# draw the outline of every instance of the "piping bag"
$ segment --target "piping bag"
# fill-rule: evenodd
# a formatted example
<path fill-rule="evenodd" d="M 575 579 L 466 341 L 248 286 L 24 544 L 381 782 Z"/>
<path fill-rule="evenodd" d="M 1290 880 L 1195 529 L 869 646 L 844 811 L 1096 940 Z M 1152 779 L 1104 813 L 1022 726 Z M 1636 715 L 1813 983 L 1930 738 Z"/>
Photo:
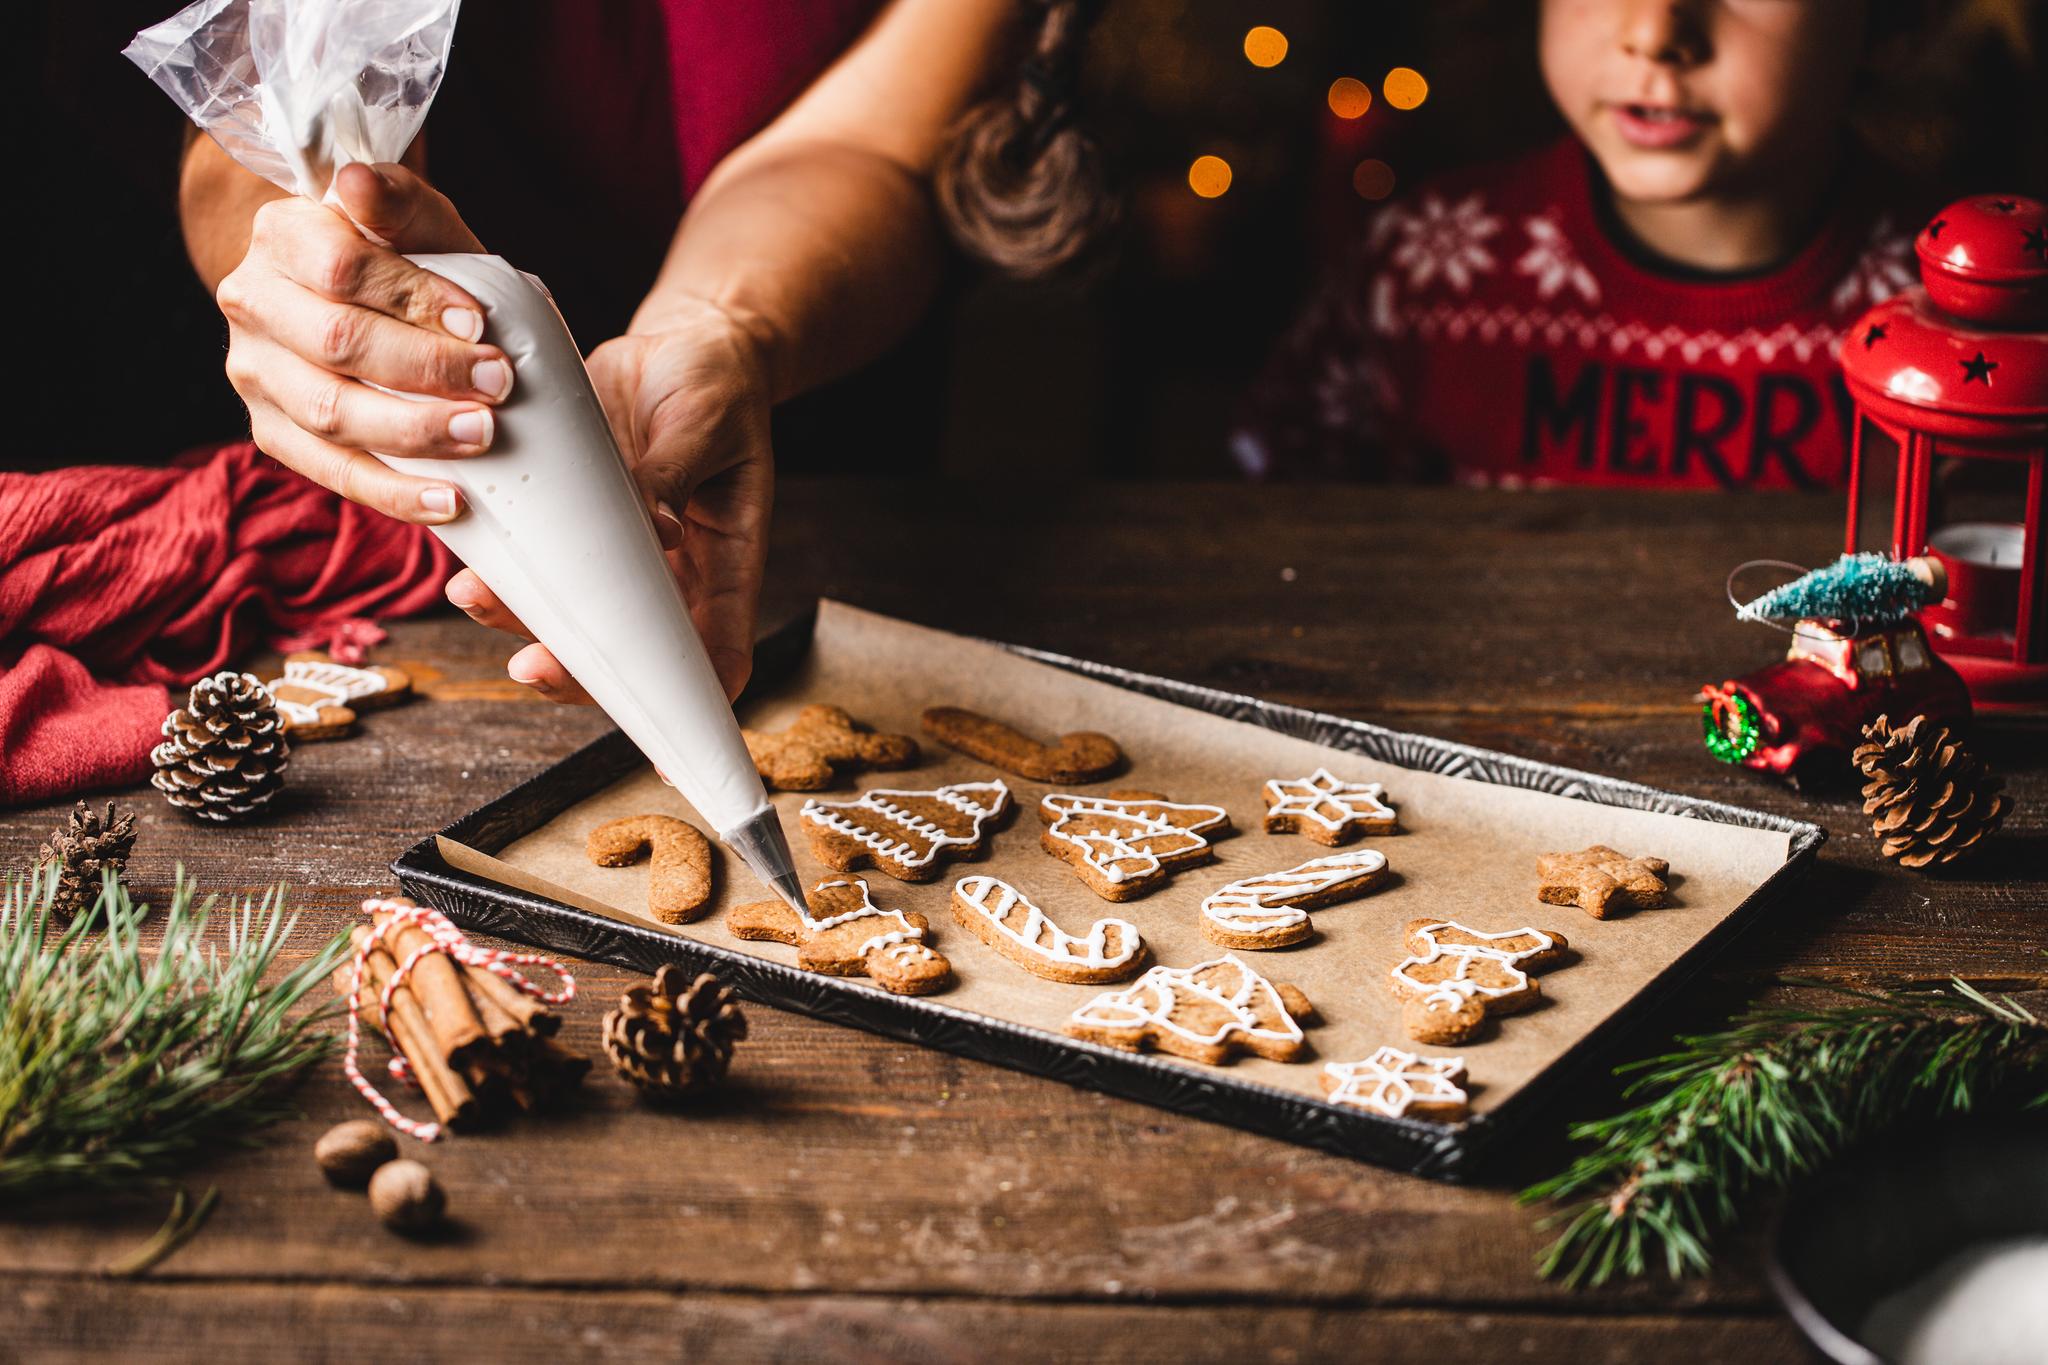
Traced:
<path fill-rule="evenodd" d="M 424 254 L 408 258 L 470 291 L 487 308 L 487 336 L 507 353 L 517 373 L 513 392 L 496 410 L 496 438 L 488 454 L 456 461 L 378 457 L 395 469 L 450 481 L 460 488 L 467 510 L 433 532 L 486 583 L 766 884 L 809 918 L 790 847 L 664 556 L 647 502 L 629 474 L 574 340 L 542 283 L 494 255 Z M 201 0 L 138 35 L 123 52 L 238 162 L 289 191 L 330 205 L 334 171 L 349 162 L 396 162 L 418 134 L 446 66 L 460 0 Z"/>

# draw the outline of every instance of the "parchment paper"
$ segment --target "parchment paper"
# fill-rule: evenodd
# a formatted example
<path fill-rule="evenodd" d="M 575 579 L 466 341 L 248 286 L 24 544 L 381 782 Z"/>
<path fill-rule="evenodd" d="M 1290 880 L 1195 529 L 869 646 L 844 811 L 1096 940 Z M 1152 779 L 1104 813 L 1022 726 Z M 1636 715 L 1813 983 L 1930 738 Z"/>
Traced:
<path fill-rule="evenodd" d="M 1217 842 L 1215 862 L 1180 873 L 1147 898 L 1111 905 L 1086 889 L 1066 864 L 1041 850 L 1037 800 L 1052 788 L 1007 774 L 1014 805 L 983 860 L 954 864 L 933 883 L 907 884 L 864 868 L 878 905 L 923 912 L 958 981 L 934 1000 L 1056 1033 L 1071 1012 L 1105 988 L 1050 983 L 1026 972 L 954 922 L 948 907 L 952 882 L 971 872 L 991 873 L 1017 887 L 1073 934 L 1108 915 L 1135 923 L 1160 963 L 1181 968 L 1223 954 L 1200 933 L 1198 905 L 1205 894 L 1244 875 L 1286 868 L 1331 851 L 1303 837 L 1262 832 L 1264 780 L 1305 776 L 1321 765 L 1343 778 L 1384 783 L 1402 829 L 1346 845 L 1376 847 L 1388 857 L 1394 878 L 1367 897 L 1311 911 L 1317 935 L 1294 948 L 1237 955 L 1274 981 L 1297 984 L 1318 1008 L 1307 1061 L 1285 1064 L 1245 1056 L 1230 1064 L 1245 1078 L 1319 1097 L 1320 1062 L 1361 1058 L 1386 1042 L 1467 1059 L 1477 1112 L 1500 1105 L 1729 914 L 1788 857 L 1788 836 L 1402 769 L 1086 679 L 967 640 L 827 601 L 806 663 L 781 691 L 746 707 L 745 724 L 780 729 L 805 702 L 836 702 L 873 727 L 918 736 L 925 754 L 915 770 L 856 776 L 821 798 L 843 800 L 870 786 L 921 788 L 996 775 L 987 767 L 922 736 L 918 716 L 927 705 L 957 704 L 993 715 L 1042 738 L 1090 728 L 1116 737 L 1132 761 L 1126 774 L 1083 790 L 1139 788 L 1226 807 L 1236 832 Z M 770 897 L 737 857 L 719 848 L 715 910 L 689 926 L 663 926 L 645 913 L 646 865 L 610 870 L 587 862 L 583 843 L 590 827 L 618 816 L 660 811 L 704 824 L 681 796 L 645 768 L 491 856 L 442 839 L 448 861 L 473 873 L 603 915 L 792 965 L 793 947 L 735 939 L 722 925 L 726 908 Z M 1402 926 L 1416 917 L 1445 917 L 1494 933 L 1527 925 L 1562 932 L 1577 953 L 1541 975 L 1542 1004 L 1489 1023 L 1478 1039 L 1457 1049 L 1421 1048 L 1407 1040 L 1387 973 L 1403 957 Z M 1543 905 L 1535 899 L 1537 854 L 1599 843 L 1672 862 L 1674 892 L 1667 907 L 1597 922 L 1576 908 Z M 775 795 L 807 884 L 834 874 L 811 858 L 797 815 L 805 794 Z M 849 989 L 879 989 L 862 978 L 849 978 Z"/>

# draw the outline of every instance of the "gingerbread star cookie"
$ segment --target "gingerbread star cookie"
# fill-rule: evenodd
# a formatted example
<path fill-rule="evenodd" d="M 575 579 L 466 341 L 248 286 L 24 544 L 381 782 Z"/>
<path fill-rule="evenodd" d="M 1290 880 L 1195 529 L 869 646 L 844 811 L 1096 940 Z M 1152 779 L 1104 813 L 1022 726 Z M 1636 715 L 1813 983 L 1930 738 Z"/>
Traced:
<path fill-rule="evenodd" d="M 806 970 L 834 976 L 865 975 L 893 994 L 922 995 L 941 989 L 951 978 L 951 963 L 927 943 L 929 925 L 923 914 L 878 908 L 865 878 L 854 877 L 819 881 L 808 894 L 809 914 L 805 916 L 780 899 L 736 907 L 727 913 L 726 927 L 740 939 L 780 941 L 798 947 L 797 965 Z"/>
<path fill-rule="evenodd" d="M 1569 945 L 1561 934 L 1527 927 L 1498 933 L 1481 932 L 1451 921 L 1421 919 L 1407 925 L 1406 942 L 1411 955 L 1391 969 L 1392 986 L 1404 1003 L 1403 1020 L 1411 1039 L 1440 1046 L 1462 1043 L 1478 1033 L 1488 1013 L 1507 1014 L 1533 1005 L 1540 996 L 1540 986 L 1527 972 L 1550 966 L 1562 957 Z"/>
<path fill-rule="evenodd" d="M 338 663 L 322 653 L 301 653 L 287 656 L 281 676 L 265 684 L 275 701 L 289 737 L 295 741 L 314 741 L 341 737 L 350 731 L 359 713 L 397 702 L 411 690 L 411 677 L 402 670 L 386 666 L 363 668 Z"/>
<path fill-rule="evenodd" d="M 1229 815 L 1219 806 L 1172 802 L 1153 792 L 1115 792 L 1102 796 L 1055 792 L 1042 798 L 1038 813 L 1047 826 L 1040 839 L 1043 849 L 1069 863 L 1087 886 L 1105 900 L 1122 901 L 1142 896 L 1163 883 L 1175 871 L 1211 858 L 1211 840 L 1229 831 Z"/>
<path fill-rule="evenodd" d="M 648 887 L 648 908 L 655 919 L 667 924 L 682 924 L 696 918 L 711 901 L 713 850 L 703 834 L 686 821 L 665 815 L 649 814 L 613 819 L 592 829 L 586 839 L 586 857 L 598 866 L 624 867 L 651 853 L 651 870 Z"/>
<path fill-rule="evenodd" d="M 1462 1057 L 1428 1058 L 1388 1045 L 1360 1061 L 1327 1063 L 1319 1080 L 1330 1102 L 1394 1118 L 1407 1117 L 1453 1120 L 1465 1117 L 1468 1108 L 1467 1071 Z"/>
<path fill-rule="evenodd" d="M 990 876 L 976 875 L 960 879 L 954 886 L 951 903 L 954 919 L 1025 970 L 1047 979 L 1081 985 L 1124 980 L 1143 967 L 1149 952 L 1136 927 L 1121 919 L 1107 918 L 1095 921 L 1085 936 L 1077 936 L 1061 928 L 1023 894 L 1006 883 Z"/>
<path fill-rule="evenodd" d="M 942 858 L 969 857 L 981 850 L 991 823 L 1007 809 L 1011 794 L 1000 779 L 986 782 L 951 784 L 930 790 L 872 789 L 851 802 L 806 801 L 799 817 L 815 857 L 834 870 L 851 871 L 867 862 L 901 881 L 923 882 L 938 876 Z"/>
<path fill-rule="evenodd" d="M 1364 894 L 1385 880 L 1388 870 L 1387 858 L 1375 850 L 1359 849 L 1313 859 L 1286 870 L 1247 877 L 1231 883 L 1205 897 L 1201 903 L 1201 930 L 1208 939 L 1225 947 L 1256 950 L 1279 948 L 1309 938 L 1314 928 L 1307 910 Z"/>
<path fill-rule="evenodd" d="M 1363 832 L 1389 832 L 1397 829 L 1397 812 L 1385 802 L 1382 784 L 1345 781 L 1321 767 L 1306 778 L 1272 779 L 1265 784 L 1264 795 L 1268 808 L 1264 823 L 1268 833 L 1295 832 L 1328 846 L 1340 846 Z"/>
<path fill-rule="evenodd" d="M 920 756 L 918 742 L 905 735 L 874 732 L 854 720 L 846 710 L 829 704 L 806 705 L 788 727 L 778 733 L 743 729 L 743 737 L 760 774 L 772 790 L 814 791 L 828 788 L 838 774 L 871 770 L 896 770 L 915 766 Z"/>
<path fill-rule="evenodd" d="M 1277 1061 L 1297 1060 L 1306 1046 L 1300 1021 L 1313 1015 L 1313 1008 L 1300 990 L 1288 985 L 1275 985 L 1231 954 L 1186 968 L 1153 967 L 1124 990 L 1102 994 L 1075 1011 L 1064 1026 L 1068 1035 L 1137 1052 L 1151 1048 L 1209 1064 L 1220 1064 L 1237 1051 L 1247 1051 Z"/>
<path fill-rule="evenodd" d="M 920 720 L 926 732 L 947 745 L 1002 770 L 1042 782 L 1065 784 L 1085 784 L 1108 776 L 1122 765 L 1124 756 L 1119 746 L 1108 736 L 1091 731 L 1061 735 L 1055 743 L 1047 745 L 998 720 L 958 707 L 937 707 L 926 709 Z"/>
<path fill-rule="evenodd" d="M 1607 919 L 1619 909 L 1648 909 L 1662 906 L 1669 889 L 1665 879 L 1671 867 L 1665 859 L 1650 857 L 1631 858 L 1611 848 L 1599 844 L 1574 853 L 1545 853 L 1538 856 L 1539 900 L 1549 904 L 1578 906 L 1595 919 Z"/>

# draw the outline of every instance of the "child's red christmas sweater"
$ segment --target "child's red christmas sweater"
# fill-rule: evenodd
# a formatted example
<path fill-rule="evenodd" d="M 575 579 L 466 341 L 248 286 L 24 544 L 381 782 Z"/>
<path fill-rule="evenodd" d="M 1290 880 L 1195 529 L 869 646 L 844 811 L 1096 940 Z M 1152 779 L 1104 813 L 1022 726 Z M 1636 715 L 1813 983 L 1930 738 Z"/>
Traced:
<path fill-rule="evenodd" d="M 1914 281 L 1910 221 L 1876 207 L 1868 172 L 1852 175 L 1814 239 L 1784 266 L 1742 278 L 1682 278 L 1652 269 L 1620 248 L 1595 203 L 1596 174 L 1580 144 L 1568 139 L 1517 161 L 1446 177 L 1380 212 L 1352 261 L 1320 292 L 1256 384 L 1231 449 L 1253 477 L 1447 478 L 1504 486 L 1563 484 L 1685 488 L 1832 488 L 1844 483 L 1850 412 L 1835 358 L 1845 330 L 1867 308 Z"/>

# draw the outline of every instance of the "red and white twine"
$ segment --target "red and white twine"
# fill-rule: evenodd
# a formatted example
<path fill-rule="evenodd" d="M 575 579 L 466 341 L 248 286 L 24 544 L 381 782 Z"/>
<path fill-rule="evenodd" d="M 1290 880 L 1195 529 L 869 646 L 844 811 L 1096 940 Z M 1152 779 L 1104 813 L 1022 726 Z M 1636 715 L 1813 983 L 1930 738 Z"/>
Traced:
<path fill-rule="evenodd" d="M 461 964 L 492 972 L 523 993 L 551 1006 L 568 1003 L 575 997 L 575 978 L 558 962 L 543 955 L 482 948 L 472 943 L 438 910 L 397 898 L 373 898 L 363 901 L 362 911 L 373 919 L 373 929 L 354 954 L 347 1010 L 347 1033 L 343 1069 L 352 1084 L 393 1129 L 428 1143 L 440 1136 L 441 1124 L 408 1119 L 366 1079 L 358 1064 L 361 1037 L 360 1000 L 368 956 L 391 935 L 416 925 L 430 940 L 400 960 L 379 1001 L 384 1018 L 390 1020 L 394 996 L 422 957 L 441 952 Z M 416 1085 L 410 1064 L 387 1026 L 385 1033 L 395 1055 L 387 1065 L 393 1077 Z M 519 967 L 541 967 L 557 975 L 561 989 L 550 994 L 519 971 Z M 379 914 L 388 916 L 380 926 L 374 922 Z"/>

